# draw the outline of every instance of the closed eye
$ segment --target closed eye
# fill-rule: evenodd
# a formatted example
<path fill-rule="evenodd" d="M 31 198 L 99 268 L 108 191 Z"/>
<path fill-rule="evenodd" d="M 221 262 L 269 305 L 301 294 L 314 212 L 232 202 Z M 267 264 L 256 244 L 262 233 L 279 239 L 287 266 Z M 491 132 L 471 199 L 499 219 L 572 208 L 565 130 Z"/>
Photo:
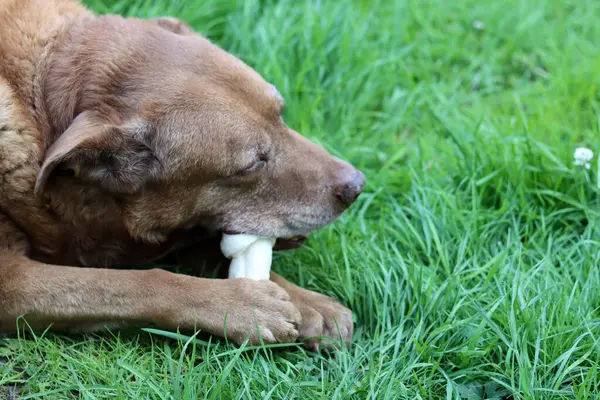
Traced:
<path fill-rule="evenodd" d="M 266 168 L 267 162 L 266 157 L 262 157 L 257 161 L 255 162 L 251 165 L 245 168 L 238 173 L 241 175 L 247 175 L 252 174 L 258 172 L 264 168 L 265 166 Z"/>
<path fill-rule="evenodd" d="M 249 167 L 244 170 L 245 173 L 251 173 L 256 172 L 260 170 L 266 166 L 266 161 L 262 160 L 259 160 Z"/>

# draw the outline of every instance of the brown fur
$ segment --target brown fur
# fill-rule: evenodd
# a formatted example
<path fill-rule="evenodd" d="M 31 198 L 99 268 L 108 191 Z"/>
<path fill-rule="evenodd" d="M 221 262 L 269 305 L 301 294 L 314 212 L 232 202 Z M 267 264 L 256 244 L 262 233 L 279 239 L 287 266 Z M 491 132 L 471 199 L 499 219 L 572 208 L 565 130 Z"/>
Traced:
<path fill-rule="evenodd" d="M 333 300 L 298 287 L 273 274 L 271 281 L 204 279 L 161 271 L 115 270 L 111 267 L 154 261 L 180 250 L 194 249 L 198 264 L 214 257 L 220 232 L 229 231 L 282 238 L 306 234 L 335 220 L 360 195 L 365 177 L 350 165 L 332 156 L 286 126 L 281 118 L 283 101 L 276 90 L 247 65 L 191 30 L 186 23 L 167 17 L 150 20 L 94 15 L 74 0 L 23 1 L 0 0 L 0 245 L 0 331 L 11 332 L 17 328 L 16 319 L 23 314 L 33 328 L 53 327 L 62 330 L 96 329 L 101 326 L 153 325 L 169 329 L 201 329 L 223 337 L 224 321 L 227 317 L 227 336 L 239 344 L 247 337 L 257 343 L 256 325 L 266 342 L 287 342 L 319 335 L 337 336 L 336 321 L 346 342 L 350 340 L 353 328 L 350 311 Z M 318 348 L 318 339 L 306 343 Z"/>

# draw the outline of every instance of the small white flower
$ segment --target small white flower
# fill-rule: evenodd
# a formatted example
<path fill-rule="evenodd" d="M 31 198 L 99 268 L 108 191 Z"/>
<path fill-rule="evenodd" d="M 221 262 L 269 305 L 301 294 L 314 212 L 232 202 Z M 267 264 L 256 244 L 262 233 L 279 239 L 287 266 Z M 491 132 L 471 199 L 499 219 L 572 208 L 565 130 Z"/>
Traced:
<path fill-rule="evenodd" d="M 582 147 L 581 148 L 577 148 L 574 153 L 574 159 L 575 157 L 574 165 L 580 166 L 584 166 L 586 169 L 590 169 L 591 165 L 590 162 L 592 159 L 594 154 L 592 150 L 588 148 Z"/>
<path fill-rule="evenodd" d="M 481 21 L 477 20 L 473 22 L 473 27 L 478 30 L 483 30 L 485 28 L 485 24 Z"/>

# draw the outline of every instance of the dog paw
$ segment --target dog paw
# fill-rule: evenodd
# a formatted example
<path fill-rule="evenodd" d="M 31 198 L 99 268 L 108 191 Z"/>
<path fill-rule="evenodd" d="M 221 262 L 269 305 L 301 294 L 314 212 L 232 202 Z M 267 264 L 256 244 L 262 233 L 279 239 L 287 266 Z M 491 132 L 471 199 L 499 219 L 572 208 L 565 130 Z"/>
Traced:
<path fill-rule="evenodd" d="M 333 298 L 309 291 L 304 291 L 301 295 L 294 298 L 294 302 L 300 311 L 302 318 L 299 328 L 300 339 L 309 350 L 317 352 L 321 349 L 328 350 L 339 347 L 343 343 L 347 346 L 351 343 L 353 335 L 354 327 L 351 310 L 345 307 Z"/>
<path fill-rule="evenodd" d="M 251 345 L 279 343 L 295 343 L 299 336 L 298 326 L 301 322 L 301 313 L 292 301 L 287 291 L 271 281 L 265 280 L 235 279 L 201 279 L 157 270 L 156 275 L 164 289 L 160 291 L 158 300 L 159 309 L 147 311 L 153 316 L 151 320 L 161 328 L 189 330 L 200 330 L 226 338 L 239 345 L 247 340 Z"/>
<path fill-rule="evenodd" d="M 236 310 L 231 313 L 232 319 L 226 326 L 226 336 L 238 344 L 242 344 L 248 338 L 251 345 L 279 343 L 295 343 L 300 335 L 297 328 L 301 322 L 301 313 L 292 302 L 287 292 L 276 284 L 266 280 L 257 281 L 245 279 L 233 279 L 225 281 L 231 286 L 236 294 L 237 304 Z"/>

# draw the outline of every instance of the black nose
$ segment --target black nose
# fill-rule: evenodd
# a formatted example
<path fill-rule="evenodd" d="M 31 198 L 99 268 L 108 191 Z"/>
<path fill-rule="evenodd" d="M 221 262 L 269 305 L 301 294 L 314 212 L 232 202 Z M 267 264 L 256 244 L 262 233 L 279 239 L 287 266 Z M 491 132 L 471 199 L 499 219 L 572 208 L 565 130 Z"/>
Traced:
<path fill-rule="evenodd" d="M 343 205 L 347 207 L 351 205 L 356 200 L 363 190 L 365 185 L 366 180 L 364 175 L 360 170 L 352 169 L 354 170 L 349 179 L 348 178 L 338 186 L 336 188 L 336 195 Z"/>

